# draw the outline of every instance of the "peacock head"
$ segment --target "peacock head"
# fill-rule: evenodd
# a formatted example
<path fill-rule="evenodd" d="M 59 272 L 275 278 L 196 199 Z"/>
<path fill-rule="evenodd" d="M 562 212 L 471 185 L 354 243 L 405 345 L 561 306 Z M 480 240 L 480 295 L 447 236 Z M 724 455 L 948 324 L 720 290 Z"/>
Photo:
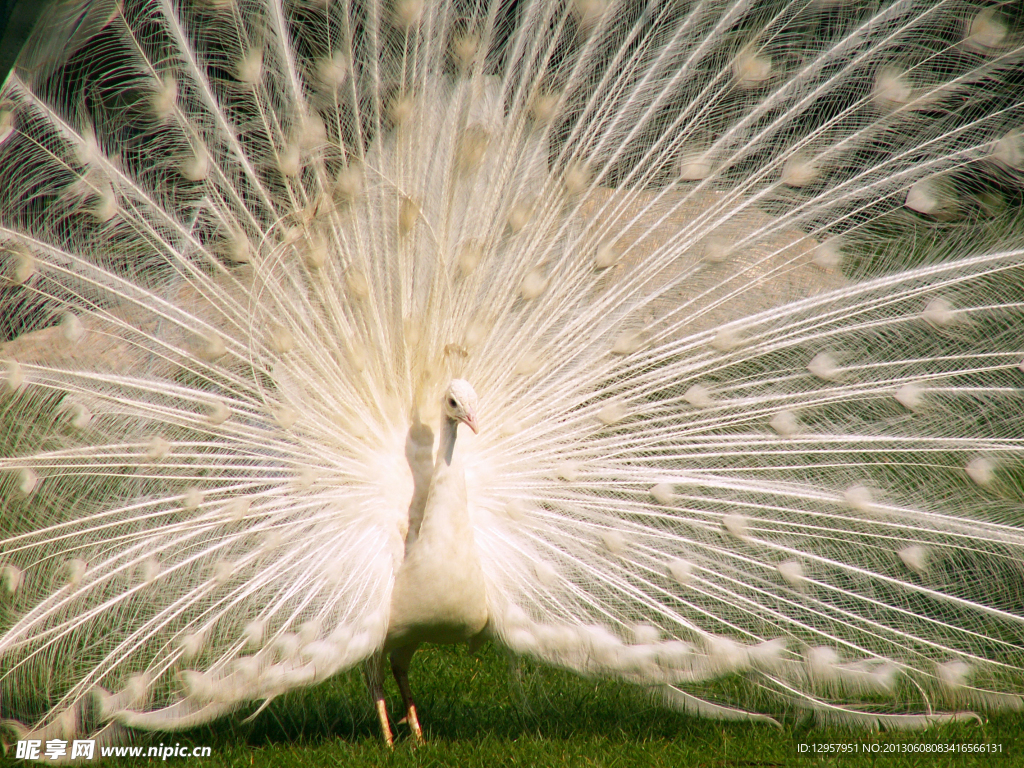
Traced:
<path fill-rule="evenodd" d="M 443 399 L 443 407 L 446 418 L 466 424 L 474 433 L 478 432 L 476 417 L 478 400 L 475 391 L 467 381 L 460 379 L 455 379 L 450 382 Z"/>

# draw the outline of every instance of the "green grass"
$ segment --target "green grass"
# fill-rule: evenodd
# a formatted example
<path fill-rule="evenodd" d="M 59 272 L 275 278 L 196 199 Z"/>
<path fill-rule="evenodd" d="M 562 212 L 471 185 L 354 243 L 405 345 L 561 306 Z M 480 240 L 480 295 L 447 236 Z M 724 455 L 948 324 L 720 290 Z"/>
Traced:
<path fill-rule="evenodd" d="M 242 722 L 244 713 L 190 733 L 160 735 L 153 743 L 211 746 L 211 758 L 169 758 L 165 763 L 178 765 L 279 767 L 322 766 L 667 766 L 692 768 L 773 768 L 777 766 L 857 767 L 956 766 L 1018 765 L 1024 758 L 1024 714 L 995 715 L 984 722 L 937 727 L 923 732 L 873 732 L 815 728 L 804 722 L 786 721 L 782 729 L 767 724 L 715 722 L 663 709 L 642 691 L 626 685 L 588 680 L 525 662 L 509 661 L 502 651 L 487 645 L 475 658 L 461 648 L 424 648 L 415 658 L 412 673 L 427 744 L 414 749 L 405 726 L 397 726 L 398 740 L 392 753 L 383 746 L 358 672 L 352 672 L 313 689 L 277 700 L 249 724 Z M 916 745 L 956 745 L 961 744 L 1000 744 L 1001 754 L 884 752 Z M 801 755 L 799 744 L 874 745 L 875 754 Z M 125 758 L 103 762 L 107 766 L 149 766 L 164 763 L 158 758 Z M 394 715 L 398 701 L 393 686 L 388 693 Z"/>

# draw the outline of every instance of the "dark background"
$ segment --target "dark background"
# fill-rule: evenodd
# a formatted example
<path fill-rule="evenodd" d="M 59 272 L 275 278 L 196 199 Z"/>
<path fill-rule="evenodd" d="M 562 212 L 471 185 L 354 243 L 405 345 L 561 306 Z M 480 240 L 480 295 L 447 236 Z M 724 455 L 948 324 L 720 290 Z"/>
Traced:
<path fill-rule="evenodd" d="M 44 9 L 55 0 L 0 0 L 0 81 L 5 79 L 34 25 Z"/>

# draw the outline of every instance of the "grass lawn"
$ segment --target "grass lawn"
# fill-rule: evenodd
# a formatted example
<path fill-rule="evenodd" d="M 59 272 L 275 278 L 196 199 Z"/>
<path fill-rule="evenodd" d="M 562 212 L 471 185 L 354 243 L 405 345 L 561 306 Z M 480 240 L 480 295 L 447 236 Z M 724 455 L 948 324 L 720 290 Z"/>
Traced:
<path fill-rule="evenodd" d="M 815 728 L 797 721 L 785 721 L 782 729 L 762 723 L 724 723 L 689 716 L 659 707 L 646 693 L 626 685 L 588 680 L 526 662 L 510 662 L 502 651 L 486 645 L 474 658 L 462 648 L 427 648 L 416 654 L 412 679 L 428 744 L 414 749 L 405 726 L 397 726 L 398 740 L 394 753 L 384 748 L 358 673 L 353 672 L 304 693 L 276 700 L 250 724 L 242 722 L 244 714 L 189 733 L 161 735 L 154 743 L 211 746 L 209 759 L 168 757 L 167 764 L 214 766 L 428 766 L 660 766 L 714 768 L 770 768 L 775 766 L 878 767 L 1020 765 L 1024 759 L 1024 713 L 994 715 L 983 722 L 950 725 L 919 732 L 873 732 Z M 892 752 L 916 745 L 963 745 L 1000 745 L 1001 753 Z M 874 754 L 800 754 L 798 746 L 830 743 L 874 748 Z M 125 758 L 105 761 L 108 766 L 161 765 L 159 758 Z M 393 715 L 397 713 L 398 697 L 393 685 L 388 690 Z"/>

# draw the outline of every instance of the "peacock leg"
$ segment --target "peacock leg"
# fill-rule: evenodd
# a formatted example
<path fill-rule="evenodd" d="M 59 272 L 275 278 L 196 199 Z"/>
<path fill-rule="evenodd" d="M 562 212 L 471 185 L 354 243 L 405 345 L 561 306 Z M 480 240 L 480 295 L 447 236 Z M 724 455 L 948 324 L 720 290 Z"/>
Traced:
<path fill-rule="evenodd" d="M 390 656 L 392 672 L 400 690 L 406 711 L 404 721 L 408 723 L 417 742 L 422 743 L 424 739 L 418 718 L 408 678 L 408 672 L 413 654 L 418 647 L 416 643 L 393 650 Z"/>
<path fill-rule="evenodd" d="M 369 692 L 377 712 L 384 740 L 389 748 L 393 746 L 393 736 L 389 724 L 384 694 L 384 659 L 383 652 L 378 652 L 367 660 L 364 666 L 364 672 Z"/>

